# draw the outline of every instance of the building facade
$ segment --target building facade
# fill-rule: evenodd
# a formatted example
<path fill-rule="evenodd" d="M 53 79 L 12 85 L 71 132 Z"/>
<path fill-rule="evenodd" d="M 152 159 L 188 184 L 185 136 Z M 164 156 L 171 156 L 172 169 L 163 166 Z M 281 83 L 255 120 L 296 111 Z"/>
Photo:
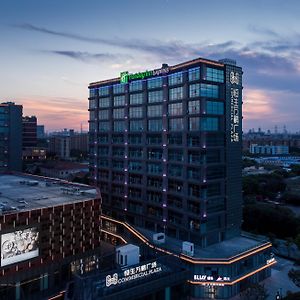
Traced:
<path fill-rule="evenodd" d="M 23 149 L 36 147 L 37 145 L 37 118 L 34 116 L 26 116 L 22 118 L 23 126 Z"/>
<path fill-rule="evenodd" d="M 288 155 L 289 153 L 289 147 L 285 145 L 265 145 L 251 144 L 250 147 L 250 153 L 253 154 L 272 155 Z"/>
<path fill-rule="evenodd" d="M 241 144 L 242 116 L 241 112 L 242 94 L 242 70 L 233 60 L 215 61 L 203 59 L 197 59 L 172 66 L 164 65 L 159 69 L 132 74 L 124 72 L 117 78 L 89 84 L 90 138 L 90 169 L 93 181 L 101 188 L 103 212 L 120 220 L 125 220 L 135 226 L 159 232 L 164 232 L 169 236 L 189 240 L 204 247 L 238 235 L 240 231 L 242 208 L 241 185 Z"/>
<path fill-rule="evenodd" d="M 21 105 L 17 105 L 12 102 L 8 102 L 0 104 L 0 172 L 7 171 L 22 171 L 22 109 L 23 109 Z"/>
<path fill-rule="evenodd" d="M 95 189 L 88 186 L 71 184 L 64 181 L 49 179 L 49 178 L 24 175 L 0 175 L 0 221 L 1 249 L 0 280 L 0 299 L 28 299 L 48 299 L 45 297 L 63 289 L 67 281 L 71 279 L 73 273 L 81 269 L 89 270 L 92 266 L 96 267 L 100 250 L 100 238 L 98 233 L 100 229 L 100 201 Z"/>

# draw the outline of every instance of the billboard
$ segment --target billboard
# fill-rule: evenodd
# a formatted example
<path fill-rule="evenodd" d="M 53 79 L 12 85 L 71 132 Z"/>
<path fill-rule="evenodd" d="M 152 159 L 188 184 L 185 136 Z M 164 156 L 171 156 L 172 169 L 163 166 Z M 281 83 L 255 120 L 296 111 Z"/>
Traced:
<path fill-rule="evenodd" d="M 1 267 L 22 261 L 36 257 L 39 255 L 38 242 L 38 238 L 39 234 L 36 227 L 33 227 L 22 230 L 15 231 L 10 233 L 2 234 L 1 237 Z"/>

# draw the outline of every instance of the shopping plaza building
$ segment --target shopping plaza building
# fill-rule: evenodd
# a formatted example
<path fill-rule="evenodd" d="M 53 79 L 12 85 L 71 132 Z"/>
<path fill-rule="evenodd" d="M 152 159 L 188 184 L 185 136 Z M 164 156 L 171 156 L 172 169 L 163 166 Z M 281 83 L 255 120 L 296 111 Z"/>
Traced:
<path fill-rule="evenodd" d="M 250 237 L 241 233 L 242 211 L 241 157 L 242 141 L 242 69 L 232 60 L 213 61 L 201 58 L 171 66 L 164 64 L 159 68 L 136 73 L 122 72 L 118 78 L 94 82 L 89 85 L 90 139 L 90 167 L 92 183 L 100 188 L 102 197 L 102 238 L 120 244 L 129 242 L 137 244 L 143 251 L 170 255 L 190 272 L 184 282 L 189 285 L 192 298 L 205 298 L 220 299 L 229 298 L 239 293 L 251 283 L 259 282 L 270 275 L 270 268 L 275 262 L 271 252 L 271 244 L 263 239 Z"/>

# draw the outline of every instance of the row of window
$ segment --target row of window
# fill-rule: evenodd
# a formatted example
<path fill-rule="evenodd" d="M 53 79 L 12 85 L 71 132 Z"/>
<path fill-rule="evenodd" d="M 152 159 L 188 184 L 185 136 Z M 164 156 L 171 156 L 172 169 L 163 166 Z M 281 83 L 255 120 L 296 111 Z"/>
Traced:
<path fill-rule="evenodd" d="M 224 115 L 224 102 L 206 101 L 206 113 L 209 114 Z M 174 103 L 172 104 L 168 104 L 168 115 L 172 116 L 176 116 L 183 115 L 183 103 Z M 163 114 L 163 105 L 152 105 L 147 107 L 147 117 L 161 117 Z M 200 114 L 200 100 L 193 100 L 188 102 L 188 114 Z M 129 107 L 129 118 L 143 118 L 143 107 L 139 106 L 135 107 Z M 113 111 L 113 118 L 118 119 L 123 119 L 125 116 L 125 108 L 114 108 Z M 99 111 L 99 120 L 106 120 L 110 119 L 110 111 L 107 109 L 103 109 Z M 90 119 L 92 120 L 96 118 L 94 111 L 90 111 Z"/>
<path fill-rule="evenodd" d="M 210 84 L 196 83 L 189 86 L 189 97 L 192 98 L 198 97 L 219 98 L 219 86 Z M 181 100 L 184 98 L 183 87 L 178 87 L 169 89 L 169 101 Z M 152 91 L 148 92 L 148 103 L 152 103 L 163 102 L 163 90 L 159 90 L 157 91 Z M 134 105 L 143 104 L 143 93 L 136 94 L 130 94 L 129 104 Z M 113 101 L 113 106 L 116 107 L 121 106 L 125 106 L 125 95 L 121 95 L 117 96 L 114 96 Z M 103 108 L 110 107 L 110 101 L 111 103 L 110 97 L 99 98 L 99 107 Z M 90 108 L 95 108 L 97 107 L 95 99 L 90 99 Z"/>
<path fill-rule="evenodd" d="M 222 83 L 224 82 L 224 71 L 218 69 L 207 67 L 206 70 L 206 76 L 204 76 L 204 79 L 215 82 Z M 172 74 L 168 75 L 168 85 L 171 86 L 183 83 L 183 72 L 179 72 Z M 108 85 L 103 87 L 90 89 L 90 97 L 105 96 L 109 95 L 110 90 Z M 163 77 L 157 77 L 153 78 L 147 80 L 147 89 L 160 88 L 163 86 Z M 196 67 L 188 70 L 188 81 L 195 81 L 200 79 L 200 67 Z M 129 83 L 129 91 L 138 91 L 143 89 L 143 81 L 140 80 Z M 126 84 L 114 84 L 113 87 L 113 93 L 118 94 L 125 93 L 125 88 Z"/>
<path fill-rule="evenodd" d="M 190 117 L 188 123 L 188 131 L 219 131 L 219 119 L 215 117 Z M 168 131 L 180 131 L 184 130 L 184 118 L 173 118 L 168 120 Z M 162 119 L 151 119 L 147 121 L 147 131 L 160 131 L 164 130 L 163 123 Z M 129 122 L 129 132 L 138 131 L 144 131 L 144 120 L 133 120 Z M 113 121 L 112 127 L 112 131 L 119 132 L 124 132 L 126 128 L 126 124 L 124 120 Z M 99 131 L 101 132 L 110 131 L 110 121 L 99 121 Z"/>

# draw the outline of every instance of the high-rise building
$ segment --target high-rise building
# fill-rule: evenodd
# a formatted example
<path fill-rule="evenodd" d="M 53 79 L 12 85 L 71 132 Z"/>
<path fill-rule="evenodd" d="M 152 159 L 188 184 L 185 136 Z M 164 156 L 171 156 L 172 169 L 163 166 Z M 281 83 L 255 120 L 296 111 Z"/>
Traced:
<path fill-rule="evenodd" d="M 7 171 L 22 171 L 22 105 L 17 105 L 12 102 L 8 102 L 0 104 L 0 172 Z"/>
<path fill-rule="evenodd" d="M 37 125 L 37 138 L 40 139 L 46 138 L 45 137 L 45 129 L 44 125 Z"/>
<path fill-rule="evenodd" d="M 34 116 L 26 116 L 22 118 L 23 126 L 23 149 L 35 147 L 37 146 L 37 118 Z"/>
<path fill-rule="evenodd" d="M 233 60 L 213 61 L 201 58 L 171 66 L 163 64 L 162 68 L 133 74 L 122 72 L 118 78 L 96 82 L 89 84 L 90 138 L 90 167 L 94 182 L 101 187 L 103 210 L 105 214 L 127 222 L 135 226 L 159 232 L 165 232 L 168 236 L 191 241 L 204 247 L 239 235 L 242 215 L 241 170 L 242 96 L 242 70 Z"/>

